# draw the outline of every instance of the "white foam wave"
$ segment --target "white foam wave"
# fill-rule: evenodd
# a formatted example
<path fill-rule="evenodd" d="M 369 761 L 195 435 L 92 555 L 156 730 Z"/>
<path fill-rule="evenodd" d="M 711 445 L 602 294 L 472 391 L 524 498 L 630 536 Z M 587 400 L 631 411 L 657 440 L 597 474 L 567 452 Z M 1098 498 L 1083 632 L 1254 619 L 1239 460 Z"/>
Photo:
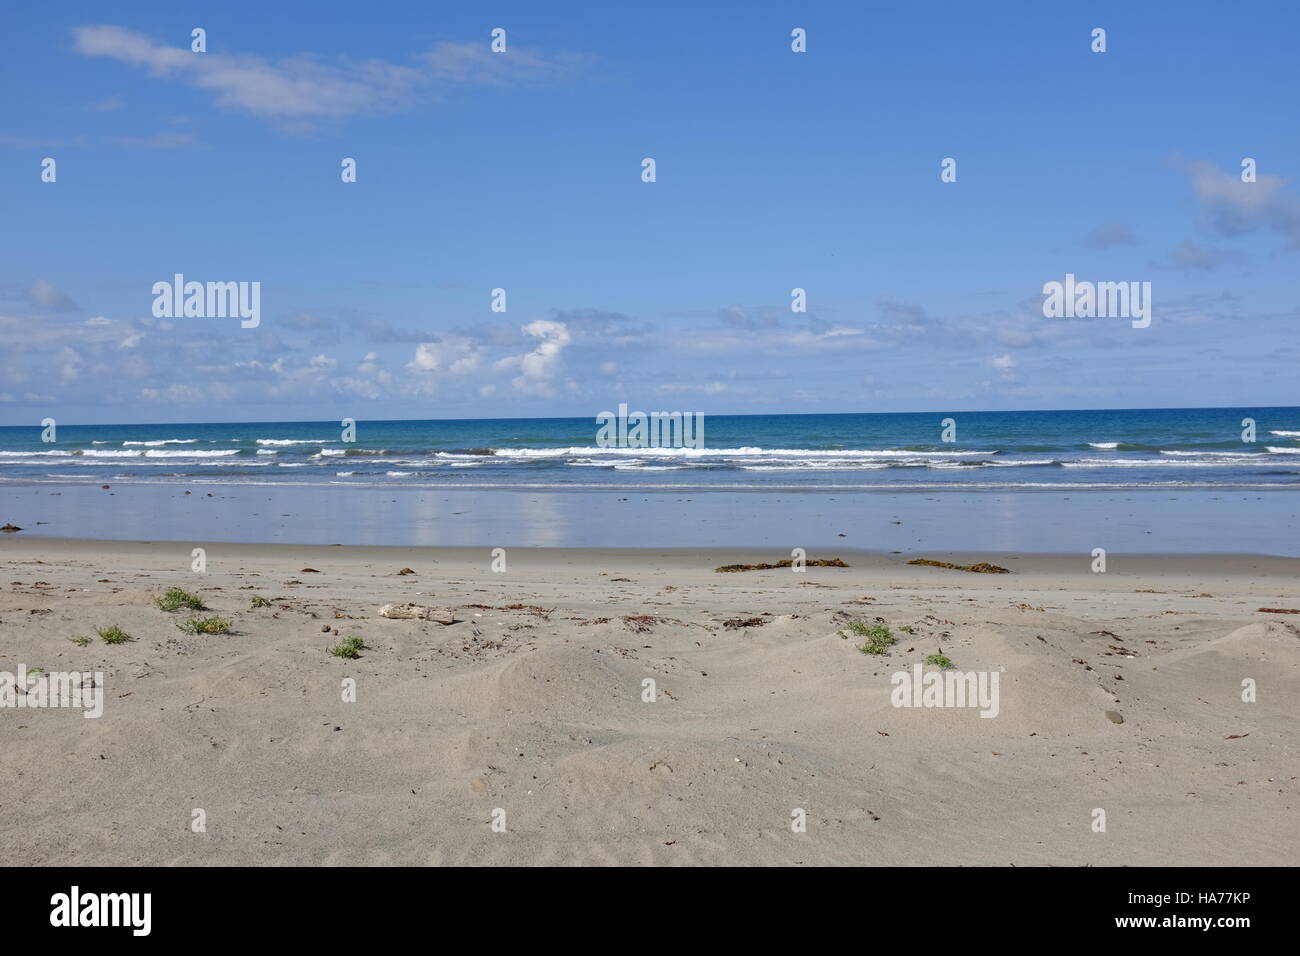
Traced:
<path fill-rule="evenodd" d="M 1171 450 L 1161 450 L 1159 454 L 1180 457 L 1223 457 L 1238 458 L 1252 453 L 1244 451 L 1193 451 Z"/>
<path fill-rule="evenodd" d="M 752 446 L 729 448 L 610 447 L 571 446 L 563 448 L 530 448 L 496 449 L 493 456 L 503 458 L 536 458 L 605 456 L 658 457 L 712 457 L 735 458 L 766 456 L 775 457 L 868 459 L 873 458 L 991 456 L 999 453 L 992 450 L 921 451 L 900 449 L 838 450 L 803 449 L 768 449 Z"/>
<path fill-rule="evenodd" d="M 239 449 L 207 450 L 190 451 L 186 450 L 165 450 L 151 449 L 144 453 L 146 457 L 157 458 L 194 458 L 225 457 L 239 454 Z"/>
<path fill-rule="evenodd" d="M 333 439 L 325 440 L 301 440 L 279 439 L 270 439 L 260 438 L 256 440 L 256 444 L 267 446 L 287 446 L 303 444 L 317 445 L 330 444 L 337 442 Z"/>
<path fill-rule="evenodd" d="M 1136 468 L 1159 467 L 1220 467 L 1236 465 L 1261 465 L 1262 456 L 1219 458 L 1211 461 L 1182 458 L 1174 459 L 1131 459 L 1125 460 L 1103 459 L 1081 459 L 1074 461 L 1062 461 L 1062 466 L 1069 468 Z"/>

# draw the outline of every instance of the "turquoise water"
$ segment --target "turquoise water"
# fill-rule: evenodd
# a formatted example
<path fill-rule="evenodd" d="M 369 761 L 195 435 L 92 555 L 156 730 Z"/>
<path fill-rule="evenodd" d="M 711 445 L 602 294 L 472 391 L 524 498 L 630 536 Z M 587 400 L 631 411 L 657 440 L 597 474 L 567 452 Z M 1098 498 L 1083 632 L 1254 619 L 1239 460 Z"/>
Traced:
<path fill-rule="evenodd" d="M 198 485 L 403 486 L 411 488 L 706 491 L 930 491 L 1227 488 L 1284 489 L 1300 487 L 1300 407 L 1264 408 L 810 415 L 710 416 L 704 419 L 703 448 L 598 448 L 596 418 L 357 422 L 354 441 L 345 441 L 339 422 L 99 426 L 60 425 L 53 443 L 42 442 L 40 426 L 0 428 L 0 483 L 165 483 Z M 1242 441 L 1244 418 L 1256 421 L 1256 441 Z M 954 441 L 942 441 L 945 418 L 954 420 Z"/>

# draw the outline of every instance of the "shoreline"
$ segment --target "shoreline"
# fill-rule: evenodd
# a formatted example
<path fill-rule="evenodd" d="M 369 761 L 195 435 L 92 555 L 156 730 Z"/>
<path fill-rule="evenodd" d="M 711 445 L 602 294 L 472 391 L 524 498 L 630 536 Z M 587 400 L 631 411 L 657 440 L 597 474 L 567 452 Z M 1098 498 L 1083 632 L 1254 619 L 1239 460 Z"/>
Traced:
<path fill-rule="evenodd" d="M 480 490 L 376 488 L 169 485 L 108 483 L 109 487 L 36 485 L 7 487 L 0 522 L 19 526 L 26 537 L 370 545 L 521 547 L 706 547 L 822 550 L 847 546 L 884 552 L 946 551 L 1016 553 L 1089 553 L 1096 548 L 1129 553 L 1250 553 L 1300 556 L 1300 539 L 1283 529 L 1300 525 L 1300 497 L 1267 495 L 1260 489 L 1248 491 L 993 492 L 866 494 L 827 492 L 726 494 Z"/>
<path fill-rule="evenodd" d="M 687 492 L 698 494 L 981 494 L 1111 492 L 1211 493 L 1216 492 L 1300 492 L 1300 482 L 1136 482 L 1085 482 L 1031 483 L 959 482 L 850 484 L 822 483 L 805 485 L 768 483 L 735 484 L 678 482 L 644 483 L 512 482 L 392 481 L 307 481 L 287 479 L 268 481 L 237 481 L 201 477 L 184 479 L 170 478 L 149 479 L 133 477 L 127 479 L 110 477 L 86 480 L 69 478 L 29 479 L 4 478 L 0 483 L 5 488 L 73 487 L 94 490 L 107 483 L 117 487 L 197 487 L 231 489 L 302 488 L 332 489 L 347 488 L 383 491 L 525 492 L 564 493 L 669 494 Z"/>
<path fill-rule="evenodd" d="M 141 539 L 137 540 L 38 536 L 20 537 L 21 533 L 0 536 L 0 565 L 13 554 L 47 548 L 60 558 L 109 554 L 157 554 L 159 547 L 199 547 L 237 557 L 296 559 L 327 554 L 345 556 L 347 560 L 415 560 L 449 562 L 465 567 L 488 563 L 493 547 L 532 556 L 543 566 L 557 559 L 592 562 L 619 555 L 651 568 L 657 562 L 686 559 L 700 567 L 718 564 L 786 561 L 791 556 L 763 546 L 669 547 L 573 547 L 517 546 L 501 544 L 424 546 L 330 543 Z M 849 566 L 874 572 L 907 570 L 912 558 L 927 558 L 960 564 L 1034 561 L 1043 573 L 1090 573 L 1091 555 L 1056 551 L 962 551 L 931 549 L 912 551 L 883 551 L 843 545 L 807 551 L 807 560 L 856 557 L 861 563 Z M 1247 569 L 1252 562 L 1264 564 L 1267 573 L 1295 573 L 1300 583 L 1300 557 L 1255 552 L 1129 552 L 1108 551 L 1108 574 L 1142 573 L 1160 575 L 1165 568 L 1171 574 Z M 963 573 L 966 578 L 997 580 L 1001 576 Z M 1127 570 L 1111 564 L 1122 560 Z"/>

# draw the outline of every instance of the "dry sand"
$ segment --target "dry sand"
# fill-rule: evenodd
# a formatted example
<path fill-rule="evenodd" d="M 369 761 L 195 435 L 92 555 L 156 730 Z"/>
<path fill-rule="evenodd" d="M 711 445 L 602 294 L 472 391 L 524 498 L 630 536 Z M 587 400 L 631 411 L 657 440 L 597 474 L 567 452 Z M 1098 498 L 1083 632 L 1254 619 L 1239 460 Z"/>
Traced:
<path fill-rule="evenodd" d="M 104 716 L 91 720 L 72 710 L 0 709 L 0 864 L 714 864 L 1213 865 L 1294 864 L 1300 847 L 1296 707 L 1300 694 L 1300 617 L 1257 610 L 1300 607 L 1300 560 L 1241 556 L 1111 557 L 1107 573 L 1091 574 L 1089 556 L 923 555 L 962 562 L 988 560 L 1015 572 L 1000 576 L 905 565 L 905 556 L 836 551 L 851 567 L 716 574 L 717 565 L 781 560 L 777 552 L 509 550 L 507 573 L 492 573 L 489 550 L 207 545 L 207 573 L 190 572 L 190 545 L 0 539 L 0 669 L 104 671 Z M 892 707 L 890 676 L 941 650 L 961 670 L 999 673 L 999 712 Z M 150 599 L 172 585 L 195 592 L 235 626 L 230 635 L 188 636 Z M 887 656 L 867 656 L 837 633 L 849 619 L 887 622 L 900 640 Z M 453 606 L 457 624 L 383 619 L 377 608 L 400 600 Z M 116 623 L 136 640 L 79 647 L 68 639 Z M 352 635 L 368 645 L 357 661 L 331 657 L 325 649 Z M 794 809 L 806 810 L 807 833 L 791 832 Z M 1242 702 L 1243 680 L 1257 682 L 1258 702 Z M 357 702 L 342 700 L 343 679 L 356 679 Z M 643 679 L 654 678 L 658 700 L 642 702 Z M 206 833 L 190 828 L 195 807 L 206 813 Z M 729 629 L 727 619 L 755 617 L 763 624 Z M 1106 832 L 1094 832 L 1094 809 L 1106 811 Z M 505 833 L 491 829 L 496 809 L 505 810 Z M 254 593 L 273 603 L 251 610 Z"/>

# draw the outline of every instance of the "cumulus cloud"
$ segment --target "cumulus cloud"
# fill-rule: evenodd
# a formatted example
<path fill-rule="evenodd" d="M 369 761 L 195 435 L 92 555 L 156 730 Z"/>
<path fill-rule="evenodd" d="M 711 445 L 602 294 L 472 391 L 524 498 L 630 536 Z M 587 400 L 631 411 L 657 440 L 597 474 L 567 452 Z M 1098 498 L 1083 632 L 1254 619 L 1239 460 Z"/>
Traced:
<path fill-rule="evenodd" d="M 549 396 L 554 394 L 553 380 L 558 371 L 563 350 L 571 342 L 571 335 L 565 323 L 547 320 L 536 320 L 522 327 L 524 333 L 540 340 L 536 347 L 525 354 L 503 358 L 495 364 L 498 369 L 519 368 L 519 374 L 511 380 L 516 391 L 526 394 Z"/>
<path fill-rule="evenodd" d="M 482 355 L 482 350 L 475 342 L 463 336 L 449 335 L 436 342 L 424 342 L 418 345 L 413 359 L 407 366 L 408 370 L 414 373 L 437 373 L 454 376 L 463 375 L 478 369 Z"/>
<path fill-rule="evenodd" d="M 480 336 L 450 332 L 435 336 L 423 331 L 413 353 L 399 351 L 412 334 L 377 319 L 365 319 L 345 310 L 292 310 L 281 316 L 268 316 L 255 335 L 212 320 L 160 320 L 149 316 L 125 319 L 85 314 L 52 283 L 0 284 L 0 372 L 9 404 L 41 392 L 40 385 L 57 385 L 62 401 L 89 401 L 97 406 L 243 402 L 313 402 L 334 396 L 393 401 L 436 394 L 449 382 L 456 383 L 456 395 L 543 397 L 579 390 L 577 383 L 562 377 L 565 350 L 578 340 L 566 323 L 542 318 L 523 325 L 494 327 Z M 591 311 L 576 317 L 597 343 L 607 341 L 598 331 L 626 326 L 626 317 Z M 339 343 L 336 330 L 350 320 L 385 343 L 371 347 Z M 583 369 L 595 374 L 599 359 L 593 356 Z M 320 341 L 333 338 L 322 350 Z"/>

